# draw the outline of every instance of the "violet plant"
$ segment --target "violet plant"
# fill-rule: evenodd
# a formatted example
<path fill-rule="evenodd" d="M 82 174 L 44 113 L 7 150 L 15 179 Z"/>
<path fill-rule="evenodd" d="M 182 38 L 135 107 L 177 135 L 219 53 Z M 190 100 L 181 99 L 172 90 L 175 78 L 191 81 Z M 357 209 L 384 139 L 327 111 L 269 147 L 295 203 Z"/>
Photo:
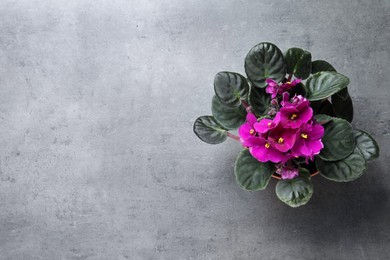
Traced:
<path fill-rule="evenodd" d="M 196 119 L 193 128 L 196 135 L 205 142 L 211 144 L 222 143 L 229 137 L 241 143 L 243 147 L 235 162 L 234 172 L 237 183 L 245 190 L 254 191 L 265 189 L 271 178 L 277 179 L 276 192 L 279 199 L 291 207 L 305 205 L 313 195 L 312 177 L 318 174 L 332 181 L 345 182 L 357 179 L 366 172 L 367 163 L 379 157 L 379 147 L 373 137 L 363 130 L 355 129 L 350 124 L 353 118 L 353 105 L 348 90 L 349 79 L 336 71 L 332 65 L 322 59 L 313 61 L 310 52 L 297 48 L 290 48 L 284 55 L 278 47 L 271 43 L 264 42 L 256 45 L 250 50 L 245 59 L 245 70 L 247 78 L 237 73 L 224 71 L 217 74 L 214 80 L 215 95 L 212 100 L 212 116 L 202 116 Z M 231 133 L 233 129 L 238 129 L 238 135 Z"/>

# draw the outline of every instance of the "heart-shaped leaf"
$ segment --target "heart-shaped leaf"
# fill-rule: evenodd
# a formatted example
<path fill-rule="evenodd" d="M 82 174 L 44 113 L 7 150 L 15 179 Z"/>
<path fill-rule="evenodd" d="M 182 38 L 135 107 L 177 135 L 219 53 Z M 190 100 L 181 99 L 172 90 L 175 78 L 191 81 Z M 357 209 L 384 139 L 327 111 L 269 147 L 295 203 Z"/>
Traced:
<path fill-rule="evenodd" d="M 304 205 L 309 201 L 312 196 L 313 192 L 313 187 L 310 179 L 303 176 L 299 176 L 292 179 L 279 180 L 276 186 L 276 193 L 278 198 L 282 201 L 288 205 L 292 207 L 298 207 Z"/>
<path fill-rule="evenodd" d="M 334 112 L 336 116 L 344 119 L 350 122 L 352 122 L 353 118 L 353 105 L 352 100 L 348 92 L 348 88 L 347 87 L 332 95 L 331 98 L 333 109 Z"/>
<path fill-rule="evenodd" d="M 263 88 L 267 85 L 266 80 L 267 78 L 271 78 L 278 82 L 279 82 L 284 78 L 286 73 L 286 69 L 284 57 L 280 49 L 275 45 L 271 43 L 264 42 L 256 45 L 250 50 L 245 59 L 245 70 L 248 77 L 251 82 L 257 87 Z"/>
<path fill-rule="evenodd" d="M 252 86 L 251 87 L 251 88 L 249 96 L 249 102 L 252 108 L 252 110 L 256 115 L 260 116 L 264 114 L 268 108 L 270 104 L 270 95 L 268 95 L 265 91 L 265 89 L 256 88 Z"/>
<path fill-rule="evenodd" d="M 332 95 L 346 87 L 349 83 L 349 79 L 345 76 L 339 73 L 335 72 L 318 72 L 308 78 L 306 84 L 307 94 L 307 98 L 311 101 L 320 100 L 328 97 Z"/>
<path fill-rule="evenodd" d="M 352 181 L 358 178 L 363 175 L 366 169 L 366 165 L 367 165 L 366 161 L 363 156 L 358 147 L 356 147 L 353 152 L 347 157 L 341 160 L 335 161 L 325 161 L 318 157 L 315 160 L 317 168 L 322 176 L 330 180 L 340 182 L 345 182 Z"/>
<path fill-rule="evenodd" d="M 274 164 L 268 163 L 263 163 L 254 158 L 247 149 L 243 149 L 239 154 L 236 160 L 234 170 L 235 175 L 237 183 L 244 189 L 251 191 L 261 190 L 265 189 L 270 179 L 272 174 L 275 170 Z"/>
<path fill-rule="evenodd" d="M 331 64 L 324 60 L 316 60 L 312 62 L 312 68 L 311 66 L 312 74 L 318 73 L 316 72 L 327 71 L 336 71 L 336 70 Z"/>
<path fill-rule="evenodd" d="M 214 96 L 212 100 L 212 113 L 215 119 L 223 126 L 228 129 L 235 129 L 237 128 L 245 122 L 246 116 L 246 109 L 241 105 L 237 107 L 229 107 L 222 104 L 216 96 Z"/>
<path fill-rule="evenodd" d="M 379 147 L 377 143 L 373 137 L 366 132 L 362 130 L 354 130 L 354 133 L 356 141 L 356 145 L 359 149 L 363 156 L 366 160 L 368 162 L 376 159 L 379 157 L 380 151 Z"/>
<path fill-rule="evenodd" d="M 198 118 L 197 118 L 193 126 L 193 130 L 196 135 L 203 141 L 210 144 L 218 144 L 224 142 L 227 138 L 227 133 L 226 129 L 217 122 L 213 116 L 202 116 Z"/>
<path fill-rule="evenodd" d="M 223 71 L 225 72 L 220 72 L 216 74 L 214 81 L 214 87 L 215 93 L 221 103 L 227 106 L 236 107 L 241 106 L 241 99 L 246 99 L 249 91 L 249 86 L 247 81 L 245 77 L 237 73 Z"/>
<path fill-rule="evenodd" d="M 294 74 L 297 78 L 304 79 L 305 79 L 310 76 L 312 63 L 311 62 L 311 53 L 302 49 L 298 48 L 291 48 L 289 49 L 288 49 L 285 55 L 285 59 L 287 71 L 287 73 L 292 74 Z"/>
<path fill-rule="evenodd" d="M 332 118 L 332 120 L 328 122 L 324 125 L 325 131 L 324 135 L 322 139 L 324 146 L 319 155 L 323 160 L 330 161 L 336 161 L 344 158 L 351 154 L 355 146 L 355 140 L 352 128 L 348 121 L 338 118 Z"/>

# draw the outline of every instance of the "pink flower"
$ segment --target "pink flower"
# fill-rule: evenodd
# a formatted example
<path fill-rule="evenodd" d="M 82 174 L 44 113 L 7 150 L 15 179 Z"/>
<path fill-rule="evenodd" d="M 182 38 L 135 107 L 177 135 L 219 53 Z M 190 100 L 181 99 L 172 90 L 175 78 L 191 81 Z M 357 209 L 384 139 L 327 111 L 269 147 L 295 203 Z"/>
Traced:
<path fill-rule="evenodd" d="M 295 79 L 295 80 L 291 82 L 287 82 L 280 85 L 275 81 L 272 79 L 267 79 L 266 82 L 268 84 L 266 88 L 266 93 L 270 94 L 272 99 L 273 98 L 274 98 L 278 95 L 276 94 L 281 94 L 286 91 L 292 88 L 302 81 L 300 80 L 302 79 Z"/>
<path fill-rule="evenodd" d="M 291 166 L 283 166 L 279 168 L 275 171 L 281 176 L 282 179 L 292 179 L 298 176 L 299 171 L 298 169 Z"/>
<path fill-rule="evenodd" d="M 270 130 L 268 138 L 271 144 L 278 150 L 282 152 L 286 152 L 292 148 L 295 142 L 296 138 L 297 129 L 284 128 L 283 126 L 279 124 L 278 126 L 271 130 Z"/>
<path fill-rule="evenodd" d="M 246 121 L 243 125 L 242 124 L 238 130 L 239 136 L 241 137 L 240 139 L 241 143 L 245 146 L 250 146 L 250 142 L 251 137 L 255 137 L 257 133 L 255 129 L 254 128 L 254 124 L 257 123 L 257 119 L 255 115 L 251 113 L 248 113 L 246 117 Z"/>
<path fill-rule="evenodd" d="M 318 124 L 309 125 L 311 124 L 306 124 L 301 127 L 299 132 L 298 132 L 296 141 L 294 146 L 292 149 L 292 154 L 295 156 L 302 156 L 311 158 L 315 155 L 319 154 L 320 150 L 324 147 L 321 139 L 324 134 L 324 127 Z"/>
<path fill-rule="evenodd" d="M 278 90 L 279 86 L 277 82 L 272 79 L 266 79 L 266 83 L 268 83 L 267 87 L 266 88 L 266 93 L 271 94 L 271 97 L 274 98 L 277 96 L 278 92 Z"/>
<path fill-rule="evenodd" d="M 270 161 L 276 163 L 281 162 L 283 159 L 283 153 L 274 148 L 265 138 L 261 137 L 256 137 L 258 138 L 251 138 L 250 142 L 253 146 L 249 148 L 249 150 L 253 157 L 262 162 L 266 162 Z"/>
<path fill-rule="evenodd" d="M 254 126 L 255 130 L 260 133 L 266 133 L 270 130 L 276 127 L 277 124 L 272 120 L 270 119 L 264 118 L 260 120 L 261 121 L 255 123 Z"/>
<path fill-rule="evenodd" d="M 302 125 L 306 123 L 312 118 L 313 114 L 313 110 L 309 105 L 309 101 L 301 96 L 294 97 L 291 102 L 285 100 L 286 95 L 284 95 L 282 105 L 284 106 L 280 110 L 276 115 L 274 121 L 276 123 L 281 123 L 284 127 L 288 128 L 297 129 Z"/>

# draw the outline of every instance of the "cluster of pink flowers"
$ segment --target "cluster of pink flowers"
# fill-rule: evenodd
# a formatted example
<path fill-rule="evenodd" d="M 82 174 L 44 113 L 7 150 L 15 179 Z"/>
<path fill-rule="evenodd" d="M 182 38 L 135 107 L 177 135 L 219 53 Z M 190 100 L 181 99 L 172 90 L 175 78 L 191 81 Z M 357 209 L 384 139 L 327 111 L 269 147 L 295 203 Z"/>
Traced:
<path fill-rule="evenodd" d="M 246 122 L 239 128 L 239 132 L 241 143 L 248 148 L 253 157 L 262 162 L 269 162 L 277 163 L 277 172 L 284 179 L 291 179 L 298 175 L 298 170 L 291 161 L 299 157 L 304 157 L 307 162 L 320 152 L 323 147 L 321 139 L 324 134 L 324 127 L 316 123 L 313 117 L 313 111 L 308 100 L 300 95 L 291 97 L 287 91 L 301 81 L 297 80 L 279 85 L 275 81 L 268 79 L 266 91 L 274 98 L 270 103 L 274 105 L 275 115 L 273 118 L 263 118 L 259 121 L 253 113 L 247 113 Z"/>

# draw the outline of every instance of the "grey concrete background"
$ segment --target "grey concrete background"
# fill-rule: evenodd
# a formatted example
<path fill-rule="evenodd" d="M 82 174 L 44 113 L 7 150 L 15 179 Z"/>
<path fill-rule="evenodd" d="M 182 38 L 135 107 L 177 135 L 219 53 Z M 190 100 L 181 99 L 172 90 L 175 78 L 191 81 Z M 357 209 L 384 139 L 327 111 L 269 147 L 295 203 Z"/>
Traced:
<path fill-rule="evenodd" d="M 307 1 L 187 1 L 181 0 L 159 1 L 50 1 L 34 0 L 16 1 L 2 0 L 0 7 L 0 259 L 388 259 L 390 255 L 389 199 L 390 191 L 389 165 L 390 125 L 389 83 L 390 2 L 386 0 L 356 1 L 323 0 Z M 295 45 L 310 50 L 314 59 L 326 59 L 351 79 L 350 91 L 355 103 L 355 126 L 371 132 L 377 139 L 382 149 L 380 160 L 370 164 L 367 174 L 355 182 L 343 184 L 330 182 L 319 177 L 314 179 L 315 195 L 306 207 L 292 209 L 279 202 L 274 193 L 275 182 L 271 182 L 267 190 L 255 193 L 244 192 L 236 185 L 233 175 L 233 162 L 240 149 L 239 145 L 230 140 L 218 146 L 211 146 L 201 142 L 192 132 L 193 121 L 200 115 L 210 114 L 213 77 L 218 71 L 229 70 L 243 73 L 243 60 L 250 47 L 262 41 L 276 42 L 283 51 Z"/>

